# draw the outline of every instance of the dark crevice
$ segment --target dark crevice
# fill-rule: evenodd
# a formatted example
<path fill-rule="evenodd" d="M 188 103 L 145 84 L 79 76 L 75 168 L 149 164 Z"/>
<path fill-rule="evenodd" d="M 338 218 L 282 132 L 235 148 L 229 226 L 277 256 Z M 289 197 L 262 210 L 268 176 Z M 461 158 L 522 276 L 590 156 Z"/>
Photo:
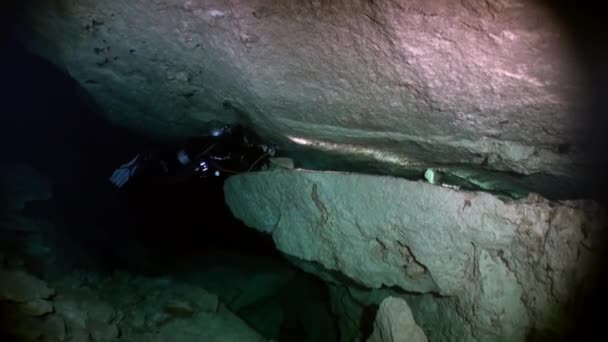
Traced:
<path fill-rule="evenodd" d="M 69 269 L 80 269 L 110 276 L 117 270 L 145 276 L 172 276 L 177 278 L 204 272 L 199 263 L 205 261 L 209 269 L 209 257 L 218 251 L 245 260 L 250 259 L 277 265 L 303 279 L 303 273 L 290 264 L 275 247 L 271 237 L 247 227 L 232 215 L 224 200 L 222 182 L 187 182 L 175 187 L 149 186 L 132 193 L 120 191 L 111 185 L 109 178 L 117 167 L 148 146 L 173 146 L 182 142 L 178 139 L 159 140 L 113 124 L 101 115 L 84 90 L 63 71 L 41 58 L 31 54 L 14 41 L 1 41 L 0 60 L 3 87 L 2 102 L 7 114 L 0 117 L 0 146 L 3 157 L 0 166 L 17 163 L 29 165 L 54 182 L 51 199 L 29 201 L 22 214 L 37 221 L 51 222 L 57 229 L 52 241 L 63 246 L 59 260 Z M 281 335 L 302 339 L 311 333 L 311 326 L 305 324 L 306 319 L 293 310 L 285 314 Z M 290 288 L 297 289 L 307 285 L 311 303 L 324 302 L 324 311 L 329 312 L 328 295 L 323 293 L 324 283 L 310 276 L 303 282 L 291 283 Z M 26 243 L 28 236 L 1 233 L 0 252 L 16 256 Z M 322 307 L 299 302 L 294 299 L 284 305 L 307 308 L 313 312 Z M 29 262 L 30 272 L 43 276 L 45 272 Z M 333 341 L 331 334 L 335 329 L 320 335 L 325 341 Z M 218 258 L 213 266 L 222 266 L 224 259 Z M 275 293 L 280 302 L 286 293 Z M 250 271 L 251 265 L 242 265 L 242 269 Z M 88 84 L 96 84 L 96 80 L 89 80 Z"/>
<path fill-rule="evenodd" d="M 288 154 L 293 155 L 296 167 L 318 171 L 332 171 L 372 175 L 397 177 L 412 181 L 427 181 L 424 176 L 425 171 L 430 168 L 441 174 L 442 183 L 450 186 L 454 186 L 464 191 L 481 191 L 490 193 L 508 200 L 521 199 L 532 193 L 536 193 L 550 200 L 570 200 L 587 198 L 602 201 L 604 193 L 602 189 L 588 183 L 583 179 L 575 179 L 544 173 L 539 173 L 524 175 L 514 172 L 490 170 L 482 164 L 478 166 L 467 164 L 444 164 L 430 163 L 423 165 L 417 163 L 411 167 L 394 165 L 373 160 L 368 160 L 338 153 L 318 150 L 312 151 L 299 146 L 291 145 L 284 148 Z M 467 178 L 458 174 L 470 174 Z M 479 184 L 490 184 L 485 187 Z"/>

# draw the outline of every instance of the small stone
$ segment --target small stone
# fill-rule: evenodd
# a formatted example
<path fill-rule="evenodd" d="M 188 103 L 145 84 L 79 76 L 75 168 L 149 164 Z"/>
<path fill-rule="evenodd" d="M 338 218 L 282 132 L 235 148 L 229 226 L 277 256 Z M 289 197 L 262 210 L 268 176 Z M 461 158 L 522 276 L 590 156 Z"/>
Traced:
<path fill-rule="evenodd" d="M 374 325 L 374 330 L 367 342 L 426 342 L 427 338 L 422 330 L 416 323 L 409 307 L 404 299 L 393 297 L 389 297 L 383 300 L 378 311 Z"/>
<path fill-rule="evenodd" d="M 293 159 L 284 157 L 278 157 L 276 158 L 270 158 L 270 167 L 277 168 L 293 169 L 294 167 L 294 163 Z"/>
<path fill-rule="evenodd" d="M 427 181 L 432 184 L 436 184 L 440 179 L 440 177 L 438 173 L 434 170 L 430 168 L 425 171 L 424 176 Z"/>
<path fill-rule="evenodd" d="M 54 290 L 48 287 L 45 282 L 23 271 L 17 270 L 0 270 L 0 279 L 3 279 L 0 283 L 0 300 L 5 300 L 23 303 L 33 300 L 49 298 L 50 296 L 54 294 Z"/>
<path fill-rule="evenodd" d="M 0 316 L 4 314 L 9 313 L 13 318 L 18 319 L 26 319 L 30 317 L 38 317 L 43 316 L 53 311 L 53 306 L 52 302 L 40 299 L 35 300 L 24 303 L 12 302 L 9 301 L 1 303 L 1 311 Z"/>
<path fill-rule="evenodd" d="M 45 314 L 49 313 L 53 311 L 53 305 L 51 301 L 40 299 L 36 299 L 25 303 L 20 304 L 20 312 L 29 316 L 41 316 Z"/>

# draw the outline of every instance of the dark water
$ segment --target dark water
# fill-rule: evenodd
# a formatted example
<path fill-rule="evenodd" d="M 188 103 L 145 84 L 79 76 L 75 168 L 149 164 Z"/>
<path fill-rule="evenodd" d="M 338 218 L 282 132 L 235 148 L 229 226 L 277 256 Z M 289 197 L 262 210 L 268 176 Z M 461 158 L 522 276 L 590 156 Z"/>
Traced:
<path fill-rule="evenodd" d="M 118 270 L 146 276 L 166 276 L 194 281 L 205 272 L 204 267 L 222 266 L 246 269 L 255 275 L 256 266 L 265 271 L 264 261 L 285 272 L 294 272 L 298 281 L 293 290 L 306 293 L 315 303 L 324 302 L 324 313 L 329 314 L 328 293 L 324 283 L 297 270 L 276 250 L 270 237 L 245 226 L 233 217 L 224 202 L 221 182 L 184 184 L 179 187 L 150 186 L 127 192 L 114 188 L 108 180 L 115 168 L 129 160 L 145 146 L 162 146 L 165 142 L 113 125 L 100 115 L 81 89 L 66 73 L 42 59 L 29 53 L 14 41 L 4 40 L 0 49 L 0 73 L 2 77 L 2 112 L 0 127 L 1 165 L 27 164 L 53 182 L 52 199 L 28 201 L 23 216 L 51 222 L 56 228 L 66 269 L 79 269 L 101 274 L 109 274 Z M 281 332 L 297 339 L 304 338 L 310 333 L 303 328 L 295 310 L 284 310 L 285 314 Z M 275 294 L 281 303 L 285 302 L 285 288 Z M 335 328 L 330 330 L 324 340 L 335 340 Z M 305 306 L 307 303 L 292 303 L 291 306 Z M 258 264 L 253 264 L 249 260 L 259 260 Z"/>

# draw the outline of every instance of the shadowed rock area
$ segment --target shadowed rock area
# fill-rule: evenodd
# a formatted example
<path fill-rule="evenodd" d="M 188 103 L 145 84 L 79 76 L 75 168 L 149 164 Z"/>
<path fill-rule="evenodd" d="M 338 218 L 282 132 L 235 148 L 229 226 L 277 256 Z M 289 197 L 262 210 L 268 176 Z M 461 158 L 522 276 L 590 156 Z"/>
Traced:
<path fill-rule="evenodd" d="M 247 239 L 233 246 L 220 239 L 221 233 L 206 233 L 207 241 L 198 241 L 188 244 L 183 240 L 169 237 L 169 229 L 178 230 L 185 227 L 165 227 L 165 240 L 152 244 L 145 231 L 136 237 L 128 234 L 131 222 L 121 222 L 114 212 L 106 208 L 105 215 L 110 217 L 99 223 L 81 221 L 79 228 L 85 231 L 75 235 L 69 225 L 52 217 L 32 216 L 32 203 L 61 200 L 48 193 L 51 182 L 26 164 L 1 165 L 0 183 L 9 184 L 28 184 L 21 187 L 14 186 L 0 193 L 2 200 L 13 204 L 0 214 L 0 340 L 5 341 L 238 341 L 336 341 L 338 334 L 323 282 L 298 270 L 274 254 L 271 246 L 267 247 L 253 235 L 238 234 L 218 212 L 215 217 L 218 228 L 226 230 L 230 240 Z M 186 239 L 196 238 L 191 230 Z M 123 232 L 118 232 L 111 225 L 118 225 Z M 173 248 L 183 249 L 178 254 Z M 139 228 L 156 229 L 149 226 Z"/>
<path fill-rule="evenodd" d="M 101 277 L 94 273 L 75 272 L 53 282 L 53 289 L 41 280 L 21 270 L 15 269 L 1 269 L 2 284 L 0 290 L 0 306 L 3 316 L 1 331 L 12 340 L 27 341 L 137 341 L 165 341 L 169 340 L 190 341 L 212 340 L 217 341 L 267 341 L 219 302 L 217 297 L 198 287 L 175 282 L 169 279 L 134 277 L 127 274 L 116 274 L 110 277 Z"/>

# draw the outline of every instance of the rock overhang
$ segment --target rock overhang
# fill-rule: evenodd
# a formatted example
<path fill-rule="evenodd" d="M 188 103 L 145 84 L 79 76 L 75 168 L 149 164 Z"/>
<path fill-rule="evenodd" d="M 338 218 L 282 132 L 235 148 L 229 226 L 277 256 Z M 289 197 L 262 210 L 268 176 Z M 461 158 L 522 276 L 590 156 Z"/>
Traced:
<path fill-rule="evenodd" d="M 540 193 L 547 187 L 536 179 L 578 184 L 591 164 L 583 156 L 585 133 L 581 117 L 584 105 L 580 95 L 585 89 L 585 69 L 578 64 L 570 35 L 550 9 L 539 2 L 513 0 L 500 2 L 468 1 L 454 3 L 450 1 L 381 2 L 286 4 L 270 1 L 236 1 L 228 2 L 172 0 L 155 2 L 78 0 L 73 2 L 41 3 L 31 14 L 25 44 L 63 67 L 84 87 L 108 117 L 115 122 L 161 137 L 180 137 L 207 132 L 211 121 L 244 122 L 253 126 L 266 139 L 280 145 L 306 168 L 332 169 L 323 153 L 341 157 L 333 162 L 335 170 L 365 164 L 382 173 L 398 175 L 438 167 L 450 170 L 461 168 L 528 176 L 526 186 Z M 560 197 L 578 197 L 575 189 Z"/>

